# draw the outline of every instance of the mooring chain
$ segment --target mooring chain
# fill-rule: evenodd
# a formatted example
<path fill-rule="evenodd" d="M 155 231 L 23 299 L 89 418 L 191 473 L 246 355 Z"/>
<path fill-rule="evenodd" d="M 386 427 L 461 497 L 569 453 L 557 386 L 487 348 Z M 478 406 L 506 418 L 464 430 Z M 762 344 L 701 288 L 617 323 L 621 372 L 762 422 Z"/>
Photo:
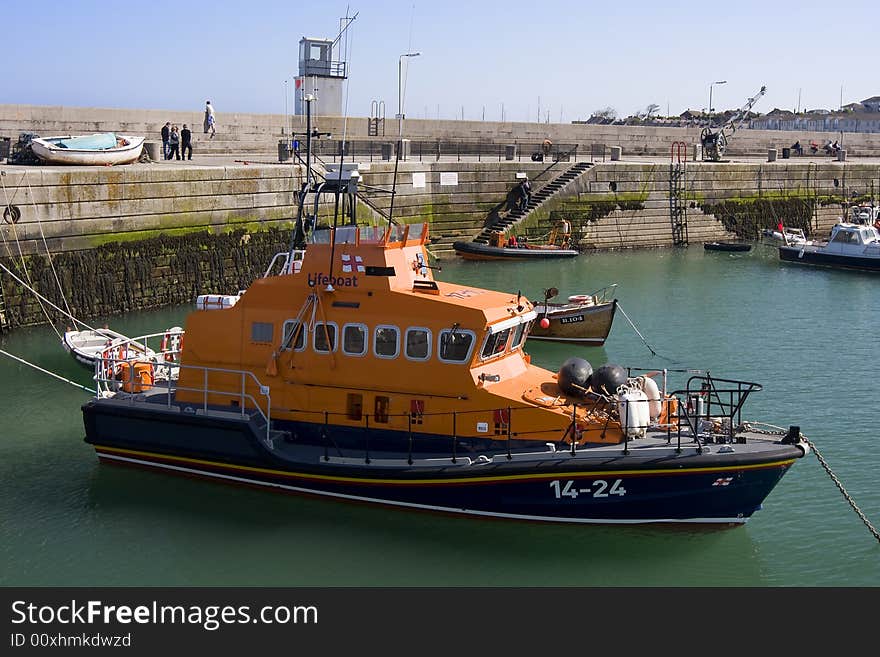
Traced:
<path fill-rule="evenodd" d="M 799 435 L 810 448 L 816 456 L 820 464 L 843 495 L 852 508 L 856 513 L 875 538 L 880 542 L 880 532 L 876 529 L 858 506 L 854 500 L 834 473 L 814 444 L 804 434 Z M 747 422 L 743 422 L 742 427 L 747 430 L 756 433 L 770 435 L 780 435 L 788 432 L 783 429 L 770 424 L 762 423 L 765 426 L 772 427 L 776 430 L 769 430 L 756 428 L 753 423 Z"/>
<path fill-rule="evenodd" d="M 764 435 L 786 435 L 788 431 L 779 427 L 774 427 L 774 425 L 765 424 L 765 426 L 770 426 L 775 428 L 773 430 L 765 429 L 761 429 L 755 426 L 753 422 L 744 422 L 736 429 Z"/>
<path fill-rule="evenodd" d="M 880 542 L 880 534 L 861 510 L 828 465 L 814 444 L 805 437 L 803 437 L 805 442 L 807 443 L 815 454 L 819 462 L 856 513 L 875 538 Z"/>

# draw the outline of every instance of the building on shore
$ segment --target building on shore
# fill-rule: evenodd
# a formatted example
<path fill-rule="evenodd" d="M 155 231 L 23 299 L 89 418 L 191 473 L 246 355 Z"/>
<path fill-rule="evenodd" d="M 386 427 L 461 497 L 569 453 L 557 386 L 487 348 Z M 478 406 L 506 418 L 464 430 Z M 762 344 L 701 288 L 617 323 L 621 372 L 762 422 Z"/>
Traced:
<path fill-rule="evenodd" d="M 862 101 L 845 106 L 841 111 L 815 110 L 799 113 L 786 110 L 775 109 L 765 115 L 752 119 L 750 125 L 751 129 L 824 132 L 880 133 L 880 96 L 873 96 Z"/>

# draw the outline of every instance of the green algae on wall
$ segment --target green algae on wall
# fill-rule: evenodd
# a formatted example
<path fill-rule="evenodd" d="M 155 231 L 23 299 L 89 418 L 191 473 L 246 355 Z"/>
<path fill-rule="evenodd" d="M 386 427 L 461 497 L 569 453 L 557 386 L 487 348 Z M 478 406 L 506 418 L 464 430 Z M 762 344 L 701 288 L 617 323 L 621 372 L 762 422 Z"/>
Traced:
<path fill-rule="evenodd" d="M 577 246 L 577 235 L 581 234 L 581 230 L 586 224 L 598 222 L 616 210 L 637 211 L 643 210 L 647 195 L 640 193 L 612 194 L 579 194 L 577 198 L 564 198 L 550 203 L 539 211 L 534 212 L 517 225 L 517 233 L 526 235 L 530 239 L 541 239 L 547 235 L 558 222 L 565 220 L 571 224 L 572 232 L 575 237 L 575 246 Z"/>
<path fill-rule="evenodd" d="M 818 199 L 814 196 L 790 194 L 784 194 L 728 198 L 717 202 L 702 202 L 699 207 L 706 214 L 711 214 L 721 221 L 726 230 L 746 239 L 758 239 L 764 229 L 776 229 L 781 222 L 784 226 L 803 230 L 806 236 L 810 236 L 813 230 L 813 220 Z"/>
<path fill-rule="evenodd" d="M 203 229 L 174 234 L 166 232 L 141 240 L 106 243 L 89 250 L 63 252 L 53 256 L 51 263 L 45 255 L 27 256 L 24 260 L 27 276 L 23 274 L 21 262 L 3 258 L 4 265 L 25 280 L 30 280 L 33 288 L 60 308 L 70 307 L 71 314 L 81 320 L 108 317 L 135 310 L 191 303 L 202 293 L 234 293 L 249 286 L 252 281 L 261 276 L 276 253 L 288 250 L 290 230 L 270 227 L 259 231 L 249 232 L 243 229 L 212 233 Z M 0 281 L 6 305 L 6 318 L 10 327 L 32 325 L 45 322 L 46 318 L 36 296 L 10 277 L 4 276 Z M 70 318 L 47 306 L 52 322 L 62 326 L 70 324 Z"/>

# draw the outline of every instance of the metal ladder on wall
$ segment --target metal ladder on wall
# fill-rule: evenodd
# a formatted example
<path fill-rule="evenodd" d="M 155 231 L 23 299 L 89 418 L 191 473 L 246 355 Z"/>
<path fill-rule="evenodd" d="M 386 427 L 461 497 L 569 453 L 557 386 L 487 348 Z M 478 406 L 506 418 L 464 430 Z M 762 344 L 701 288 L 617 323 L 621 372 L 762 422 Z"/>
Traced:
<path fill-rule="evenodd" d="M 0 284 L 0 333 L 4 333 L 8 330 L 9 326 L 5 301 L 5 295 L 3 289 L 2 284 Z"/>
<path fill-rule="evenodd" d="M 371 112 L 368 121 L 368 136 L 380 136 L 380 132 L 383 137 L 385 133 L 385 106 L 384 101 L 379 101 L 373 100 L 371 106 Z"/>
<path fill-rule="evenodd" d="M 669 197 L 670 219 L 672 231 L 673 246 L 687 246 L 689 242 L 687 224 L 687 210 L 684 195 L 685 189 L 685 171 L 687 152 L 687 146 L 685 142 L 677 141 L 672 143 L 669 179 Z"/>

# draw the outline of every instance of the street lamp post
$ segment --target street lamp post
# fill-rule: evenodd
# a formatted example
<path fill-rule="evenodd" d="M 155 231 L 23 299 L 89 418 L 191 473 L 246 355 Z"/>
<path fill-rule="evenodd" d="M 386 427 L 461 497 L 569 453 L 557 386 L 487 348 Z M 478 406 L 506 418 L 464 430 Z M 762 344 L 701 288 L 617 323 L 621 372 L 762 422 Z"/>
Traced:
<path fill-rule="evenodd" d="M 719 85 L 724 84 L 728 81 L 725 80 L 721 81 L 717 81 L 710 84 L 709 102 L 708 109 L 708 113 L 712 113 L 714 110 L 712 106 L 712 93 L 714 85 Z"/>
<path fill-rule="evenodd" d="M 394 202 L 396 191 L 396 181 L 399 161 L 401 156 L 403 127 L 403 122 L 404 118 L 403 109 L 402 74 L 402 62 L 405 57 L 416 57 L 420 55 L 420 52 L 412 52 L 399 55 L 398 70 L 398 115 L 399 131 L 392 188 L 391 197 L 388 215 L 389 223 L 393 222 L 393 214 Z"/>
<path fill-rule="evenodd" d="M 413 52 L 411 53 L 404 53 L 399 56 L 398 75 L 398 98 L 399 102 L 398 107 L 399 135 L 400 140 L 402 137 L 402 129 L 404 117 L 403 110 L 402 85 L 402 62 L 405 57 L 415 57 L 420 56 L 420 52 Z"/>

